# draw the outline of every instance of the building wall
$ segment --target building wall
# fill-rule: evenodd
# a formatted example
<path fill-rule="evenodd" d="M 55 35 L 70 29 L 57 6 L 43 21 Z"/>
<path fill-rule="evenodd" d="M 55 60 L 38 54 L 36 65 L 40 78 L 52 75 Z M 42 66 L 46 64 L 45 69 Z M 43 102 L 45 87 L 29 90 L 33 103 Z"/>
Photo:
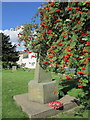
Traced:
<path fill-rule="evenodd" d="M 19 57 L 19 61 L 16 61 L 18 62 L 16 63 L 20 65 L 25 64 L 25 68 L 30 68 L 35 69 L 36 65 L 36 58 L 31 56 L 36 54 L 34 53 L 27 53 L 26 56 L 24 52 L 23 54 L 18 55 L 21 57 Z"/>
<path fill-rule="evenodd" d="M 19 61 L 18 59 L 17 64 L 21 65 L 22 64 L 23 54 L 20 54 L 19 57 Z"/>

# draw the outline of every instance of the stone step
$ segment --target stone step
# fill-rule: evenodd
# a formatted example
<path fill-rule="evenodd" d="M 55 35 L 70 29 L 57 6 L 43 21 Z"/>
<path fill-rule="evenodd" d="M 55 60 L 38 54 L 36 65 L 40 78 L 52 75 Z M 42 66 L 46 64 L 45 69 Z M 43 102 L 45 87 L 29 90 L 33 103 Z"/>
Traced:
<path fill-rule="evenodd" d="M 67 95 L 66 95 L 62 98 L 59 100 L 57 100 L 63 103 L 63 109 L 59 110 L 54 109 L 49 107 L 48 104 L 43 104 L 35 102 L 30 101 L 28 98 L 28 93 L 25 94 L 15 95 L 13 98 L 18 106 L 21 106 L 23 112 L 24 111 L 29 117 L 30 118 L 46 118 L 57 114 L 61 112 L 66 111 L 75 107 L 78 106 L 75 102 L 71 102 L 75 99 L 77 98 Z"/>

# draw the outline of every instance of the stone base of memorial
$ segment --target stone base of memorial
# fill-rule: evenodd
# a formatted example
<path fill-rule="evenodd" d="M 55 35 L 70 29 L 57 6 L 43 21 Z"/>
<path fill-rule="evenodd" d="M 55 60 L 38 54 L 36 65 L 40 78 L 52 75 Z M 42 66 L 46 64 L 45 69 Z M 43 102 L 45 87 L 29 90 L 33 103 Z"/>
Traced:
<path fill-rule="evenodd" d="M 37 81 L 33 80 L 29 82 L 28 87 L 28 92 L 29 90 L 28 96 L 29 100 L 36 102 L 43 103 L 43 104 L 48 103 L 52 101 L 54 101 L 58 99 L 58 95 L 53 93 L 54 90 L 56 90 L 55 85 L 56 87 L 56 81 L 52 81 L 47 83 L 37 83 L 35 82 Z"/>
<path fill-rule="evenodd" d="M 37 118 L 35 119 L 40 118 L 45 118 L 56 115 L 57 114 L 64 111 L 71 111 L 71 110 L 73 111 L 75 107 L 76 109 L 78 105 L 74 102 L 71 101 L 77 98 L 72 97 L 68 95 L 66 95 L 62 98 L 59 100 L 57 100 L 63 103 L 63 108 L 59 110 L 54 109 L 48 106 L 48 103 L 44 104 L 36 102 L 33 102 L 28 99 L 28 93 L 25 94 L 17 95 L 16 95 L 13 97 L 15 101 L 18 106 L 21 106 L 22 110 L 23 111 L 27 114 L 29 118 Z"/>
<path fill-rule="evenodd" d="M 14 96 L 14 100 L 16 101 L 17 105 L 21 106 L 22 110 L 28 114 L 29 118 L 44 118 L 52 116 L 64 110 L 67 110 L 77 106 L 78 105 L 74 102 L 71 101 L 75 99 L 76 98 L 67 95 L 65 96 L 59 101 L 63 103 L 63 109 L 61 110 L 57 110 L 49 107 L 48 104 L 50 102 L 58 100 L 58 96 L 57 92 L 55 95 L 53 92 L 58 90 L 58 85 L 57 87 L 56 81 L 52 81 L 51 73 L 49 72 L 44 71 L 40 66 L 38 62 L 36 66 L 36 67 L 34 80 L 31 80 L 28 84 L 28 93 Z"/>
<path fill-rule="evenodd" d="M 58 89 L 58 87 L 56 83 L 56 81 L 52 81 L 51 72 L 48 72 L 47 70 L 47 72 L 40 67 L 39 63 L 36 64 L 35 75 L 34 80 L 31 80 L 28 85 L 28 97 L 30 101 L 38 102 L 40 103 L 44 103 L 42 104 L 48 103 L 50 102 L 58 99 L 58 95 L 57 93 L 55 94 L 54 95 L 53 91 L 58 91 L 57 87 Z"/>

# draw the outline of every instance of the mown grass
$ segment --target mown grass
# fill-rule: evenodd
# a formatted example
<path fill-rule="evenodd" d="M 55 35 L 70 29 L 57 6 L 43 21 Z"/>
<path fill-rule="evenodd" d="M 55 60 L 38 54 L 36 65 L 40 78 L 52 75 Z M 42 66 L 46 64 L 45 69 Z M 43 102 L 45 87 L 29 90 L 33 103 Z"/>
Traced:
<path fill-rule="evenodd" d="M 63 120 L 63 118 L 68 118 L 66 119 L 70 120 L 69 119 L 71 120 L 73 119 L 77 120 L 79 119 L 77 118 L 81 118 L 79 120 L 84 120 L 86 118 L 88 120 L 89 115 L 88 117 L 89 111 L 87 110 L 83 112 L 83 117 L 81 114 L 75 115 L 75 112 L 62 112 L 56 115 L 51 117 L 52 118 L 62 118 L 61 120 Z M 77 109 L 77 108 L 76 107 L 76 109 Z M 71 119 L 71 118 L 72 118 L 72 119 Z"/>
<path fill-rule="evenodd" d="M 2 116 L 2 70 L 0 68 L 0 120 L 1 120 Z"/>
<path fill-rule="evenodd" d="M 22 112 L 21 108 L 16 105 L 14 99 L 13 101 L 13 96 L 19 94 L 27 93 L 28 91 L 28 86 L 27 86 L 29 81 L 32 80 L 33 80 L 34 74 L 34 70 L 30 70 L 29 72 L 27 71 L 23 71 L 22 69 L 18 69 L 17 72 L 13 72 L 10 70 L 4 70 L 3 68 L 2 73 L 2 89 L 3 87 L 2 92 L 2 117 L 5 118 L 27 118 L 29 117 L 25 114 L 27 113 Z M 83 113 L 84 117 L 80 116 L 74 116 L 74 114 L 70 114 L 63 112 L 64 113 L 59 113 L 58 115 L 50 117 L 53 118 L 88 118 L 88 111 L 86 111 Z M 74 89 L 68 92 L 68 94 L 72 95 L 70 96 L 75 96 L 76 98 L 77 94 L 76 89 Z M 54 79 L 58 79 L 58 76 L 55 74 L 52 75 Z"/>
<path fill-rule="evenodd" d="M 27 118 L 28 116 L 23 112 L 22 112 L 21 108 L 20 108 L 16 105 L 14 99 L 13 101 L 13 96 L 18 94 L 27 93 L 28 90 L 27 89 L 28 82 L 33 79 L 34 70 L 32 70 L 29 72 L 21 70 L 16 71 L 18 72 L 13 72 L 10 70 L 3 70 L 2 73 L 2 88 L 3 86 L 2 93 L 2 117 L 5 118 Z"/>

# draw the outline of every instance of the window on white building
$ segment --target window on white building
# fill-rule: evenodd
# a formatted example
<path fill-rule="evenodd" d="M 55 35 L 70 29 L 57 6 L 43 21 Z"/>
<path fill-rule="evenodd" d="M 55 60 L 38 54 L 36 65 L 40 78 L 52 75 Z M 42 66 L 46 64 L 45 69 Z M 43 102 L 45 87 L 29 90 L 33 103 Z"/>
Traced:
<path fill-rule="evenodd" d="M 33 62 L 32 65 L 33 67 L 35 64 L 35 62 Z"/>
<path fill-rule="evenodd" d="M 23 54 L 23 59 L 26 58 L 28 58 L 28 54 Z"/>

